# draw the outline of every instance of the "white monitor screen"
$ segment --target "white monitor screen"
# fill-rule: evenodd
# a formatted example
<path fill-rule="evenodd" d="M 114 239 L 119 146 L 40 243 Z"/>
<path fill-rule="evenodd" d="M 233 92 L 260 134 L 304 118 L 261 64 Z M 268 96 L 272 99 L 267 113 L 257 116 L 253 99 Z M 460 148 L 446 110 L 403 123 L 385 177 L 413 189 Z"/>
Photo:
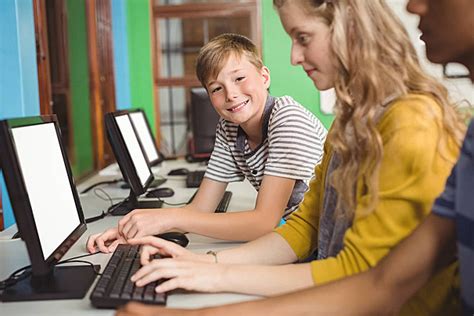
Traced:
<path fill-rule="evenodd" d="M 38 125 L 13 128 L 12 133 L 19 162 L 40 241 L 45 261 L 53 252 L 80 224 L 80 219 L 69 180 L 66 167 L 61 151 L 59 142 L 54 123 L 47 123 Z"/>
<path fill-rule="evenodd" d="M 130 115 L 137 132 L 143 146 L 146 154 L 149 161 L 152 162 L 158 159 L 159 155 L 154 144 L 154 141 L 146 122 L 143 112 L 139 111 L 140 112 L 134 112 L 130 113 Z"/>
<path fill-rule="evenodd" d="M 132 159 L 135 168 L 141 183 L 143 187 L 144 186 L 149 177 L 152 175 L 147 163 L 146 159 L 142 151 L 140 146 L 139 141 L 133 129 L 132 124 L 128 115 L 121 115 L 115 117 L 118 126 L 123 138 L 128 151 Z"/>

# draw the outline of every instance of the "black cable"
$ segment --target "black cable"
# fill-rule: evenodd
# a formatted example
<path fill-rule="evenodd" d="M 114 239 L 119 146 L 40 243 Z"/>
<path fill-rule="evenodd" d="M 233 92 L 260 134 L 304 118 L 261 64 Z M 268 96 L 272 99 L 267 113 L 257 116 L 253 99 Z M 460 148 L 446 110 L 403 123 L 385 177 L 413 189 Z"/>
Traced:
<path fill-rule="evenodd" d="M 74 260 L 86 257 L 92 256 L 98 254 L 102 253 L 99 251 L 97 251 L 93 253 L 89 253 L 82 255 L 80 255 L 66 259 L 62 261 L 59 262 L 62 262 L 68 261 L 70 260 Z"/>
<path fill-rule="evenodd" d="M 18 269 L 12 273 L 11 273 L 9 277 L 4 280 L 0 282 L 0 291 L 2 291 L 11 286 L 31 275 L 31 265 L 28 265 Z M 22 275 L 18 273 L 23 272 Z"/>
<path fill-rule="evenodd" d="M 83 260 L 67 260 L 65 261 L 59 262 L 54 266 L 70 263 L 84 263 L 90 265 L 92 267 L 95 274 L 100 276 L 101 274 L 100 272 L 96 270 L 96 266 L 91 262 Z"/>
<path fill-rule="evenodd" d="M 0 292 L 11 286 L 31 275 L 31 265 L 28 265 L 18 269 L 12 273 L 11 273 L 9 277 L 4 280 L 0 282 Z M 97 252 L 76 256 L 56 263 L 55 266 L 71 262 L 75 262 L 86 263 L 92 265 L 96 274 L 101 275 L 95 269 L 94 264 L 90 262 L 82 260 L 77 260 L 77 259 L 94 255 L 100 253 L 98 250 Z M 18 273 L 23 272 L 22 275 Z"/>
<path fill-rule="evenodd" d="M 105 181 L 101 181 L 97 183 L 93 184 L 85 189 L 81 192 L 79 193 L 84 194 L 86 193 L 97 186 L 105 184 L 113 184 L 122 181 L 123 179 L 119 178 L 121 179 L 117 179 Z"/>
<path fill-rule="evenodd" d="M 172 203 L 167 202 L 160 198 L 155 196 L 156 199 L 166 205 L 173 206 L 180 206 L 188 204 L 188 202 Z"/>
<path fill-rule="evenodd" d="M 99 215 L 91 217 L 85 219 L 85 223 L 91 223 L 99 220 L 105 217 L 106 215 L 107 217 L 107 213 L 103 211 L 101 211 L 103 212 Z"/>
<path fill-rule="evenodd" d="M 111 210 L 114 206 L 113 200 L 109 194 L 104 190 L 101 188 L 98 188 L 94 189 L 94 194 L 100 199 L 104 201 L 109 201 L 111 205 L 109 207 L 106 212 L 102 211 L 99 215 L 87 218 L 85 220 L 86 223 L 91 223 L 99 220 L 102 219 L 111 213 Z M 103 193 L 106 197 L 106 198 L 101 197 L 98 193 L 99 192 Z"/>

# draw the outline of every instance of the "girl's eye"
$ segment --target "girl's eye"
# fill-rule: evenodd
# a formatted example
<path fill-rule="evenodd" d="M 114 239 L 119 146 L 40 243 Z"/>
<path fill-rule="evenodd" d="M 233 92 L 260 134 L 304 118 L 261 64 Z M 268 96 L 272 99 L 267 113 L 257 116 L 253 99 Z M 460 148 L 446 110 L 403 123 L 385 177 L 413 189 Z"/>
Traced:
<path fill-rule="evenodd" d="M 309 41 L 309 37 L 308 36 L 304 34 L 301 34 L 297 36 L 297 41 L 302 45 L 306 45 L 308 42 Z"/>
<path fill-rule="evenodd" d="M 241 81 L 245 79 L 246 78 L 242 76 L 237 78 L 236 77 L 236 81 Z"/>

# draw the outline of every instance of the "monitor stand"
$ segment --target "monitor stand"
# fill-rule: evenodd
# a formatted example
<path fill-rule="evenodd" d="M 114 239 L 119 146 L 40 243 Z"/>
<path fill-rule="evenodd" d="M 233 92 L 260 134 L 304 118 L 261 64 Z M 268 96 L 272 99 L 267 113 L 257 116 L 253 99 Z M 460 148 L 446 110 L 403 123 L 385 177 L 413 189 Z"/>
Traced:
<path fill-rule="evenodd" d="M 52 273 L 46 276 L 29 276 L 19 281 L 15 284 L 6 288 L 1 297 L 2 302 L 45 300 L 66 299 L 82 299 L 86 294 L 98 274 L 93 270 L 100 271 L 100 265 L 88 266 L 55 266 Z"/>
<path fill-rule="evenodd" d="M 125 215 L 135 209 L 156 208 L 162 208 L 163 202 L 158 200 L 148 201 L 139 201 L 134 193 L 130 189 L 130 193 L 128 198 L 112 207 L 114 209 L 109 213 L 114 216 L 120 216 Z"/>

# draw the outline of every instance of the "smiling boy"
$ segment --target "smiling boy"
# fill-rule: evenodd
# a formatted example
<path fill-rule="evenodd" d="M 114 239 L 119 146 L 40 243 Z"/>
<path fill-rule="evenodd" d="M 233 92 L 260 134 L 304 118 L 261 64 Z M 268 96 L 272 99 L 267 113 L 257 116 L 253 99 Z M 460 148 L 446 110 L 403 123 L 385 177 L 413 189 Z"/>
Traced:
<path fill-rule="evenodd" d="M 151 209 L 135 210 L 124 217 L 119 223 L 118 227 L 90 237 L 87 246 L 89 251 L 99 250 L 105 252 L 113 251 L 118 243 L 123 243 L 130 238 L 152 235 L 174 230 L 186 231 L 221 239 L 246 241 L 255 239 L 271 231 L 281 220 L 293 212 L 302 200 L 315 166 L 322 158 L 324 142 L 327 132 L 319 120 L 291 97 L 273 97 L 269 95 L 270 73 L 259 58 L 256 46 L 245 36 L 234 34 L 224 34 L 215 38 L 202 48 L 197 60 L 196 71 L 198 78 L 207 91 L 214 108 L 221 117 L 216 130 L 216 142 L 204 178 L 192 203 L 181 208 L 169 208 L 158 211 Z M 228 183 L 247 179 L 259 193 L 253 210 L 217 214 L 213 212 L 223 195 Z"/>

